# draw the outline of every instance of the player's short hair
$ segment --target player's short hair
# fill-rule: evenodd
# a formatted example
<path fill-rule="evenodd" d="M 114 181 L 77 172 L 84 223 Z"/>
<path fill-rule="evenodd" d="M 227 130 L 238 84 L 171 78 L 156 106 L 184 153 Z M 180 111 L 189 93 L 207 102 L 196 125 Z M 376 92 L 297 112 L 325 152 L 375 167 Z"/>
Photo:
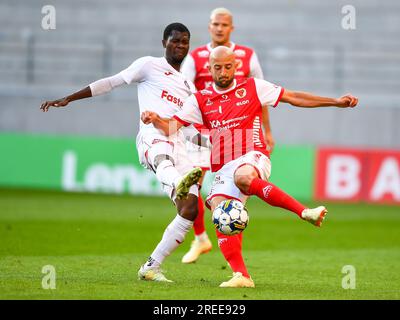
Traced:
<path fill-rule="evenodd" d="M 187 32 L 190 39 L 190 33 L 189 29 L 186 26 L 181 23 L 175 22 L 175 23 L 168 24 L 164 30 L 163 36 L 163 40 L 167 40 L 171 35 L 173 31 L 183 32 Z"/>
<path fill-rule="evenodd" d="M 233 16 L 231 11 L 223 7 L 218 7 L 220 8 L 216 8 L 213 10 L 212 11 L 210 15 L 210 20 L 211 20 L 217 15 L 228 15 L 233 21 Z"/>

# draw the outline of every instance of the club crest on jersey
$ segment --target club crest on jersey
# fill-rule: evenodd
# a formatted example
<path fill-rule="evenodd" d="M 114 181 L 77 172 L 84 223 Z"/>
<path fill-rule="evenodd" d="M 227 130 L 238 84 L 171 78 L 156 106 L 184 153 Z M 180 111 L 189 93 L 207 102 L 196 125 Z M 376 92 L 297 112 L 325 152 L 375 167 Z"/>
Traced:
<path fill-rule="evenodd" d="M 198 52 L 198 56 L 201 58 L 205 58 L 209 57 L 209 51 L 207 50 L 202 50 Z"/>
<path fill-rule="evenodd" d="M 240 88 L 235 91 L 235 96 L 238 98 L 243 98 L 245 97 L 247 93 L 245 88 Z"/>

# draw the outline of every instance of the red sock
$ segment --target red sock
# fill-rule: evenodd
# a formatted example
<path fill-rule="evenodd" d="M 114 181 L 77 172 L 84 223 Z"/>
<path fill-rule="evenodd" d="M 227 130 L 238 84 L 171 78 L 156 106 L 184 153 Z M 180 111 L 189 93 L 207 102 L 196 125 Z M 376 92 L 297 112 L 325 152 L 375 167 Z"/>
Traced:
<path fill-rule="evenodd" d="M 240 245 L 242 249 L 242 247 L 243 233 L 241 233 L 237 235 L 240 241 Z"/>
<path fill-rule="evenodd" d="M 198 201 L 198 214 L 194 222 L 193 226 L 195 235 L 199 235 L 203 233 L 205 230 L 204 216 L 205 210 L 203 200 L 200 193 L 199 192 Z"/>
<path fill-rule="evenodd" d="M 225 235 L 216 230 L 218 241 L 218 245 L 225 258 L 230 265 L 233 272 L 240 272 L 246 277 L 250 277 L 247 271 L 242 255 L 242 234 L 230 236 Z"/>
<path fill-rule="evenodd" d="M 280 207 L 296 213 L 300 218 L 302 211 L 307 208 L 295 199 L 273 184 L 259 178 L 255 178 L 251 183 L 248 193 L 251 195 L 255 195 L 264 201 L 273 206 Z"/>

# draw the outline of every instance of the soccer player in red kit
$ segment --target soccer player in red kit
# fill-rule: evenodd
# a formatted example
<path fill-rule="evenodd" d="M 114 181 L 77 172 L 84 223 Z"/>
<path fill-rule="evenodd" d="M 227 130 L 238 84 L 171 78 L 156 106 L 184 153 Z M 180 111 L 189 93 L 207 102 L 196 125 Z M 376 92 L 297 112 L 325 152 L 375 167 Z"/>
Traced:
<path fill-rule="evenodd" d="M 232 13 L 227 8 L 216 8 L 211 12 L 208 28 L 211 40 L 208 44 L 198 47 L 187 55 L 182 65 L 181 71 L 188 79 L 194 83 L 198 91 L 205 89 L 211 86 L 213 82 L 212 76 L 208 68 L 209 59 L 209 55 L 212 49 L 219 46 L 225 46 L 231 48 L 234 52 L 236 56 L 237 66 L 235 73 L 235 78 L 238 83 L 242 82 L 246 79 L 252 77 L 259 79 L 263 79 L 263 72 L 256 54 L 253 49 L 245 46 L 239 45 L 231 41 L 231 34 L 234 30 L 233 19 Z M 190 249 L 182 258 L 182 263 L 192 263 L 196 261 L 202 253 L 209 252 L 212 248 L 212 244 L 205 229 L 204 216 L 204 206 L 201 194 L 199 194 L 198 201 L 198 215 L 193 225 L 195 237 Z M 200 184 L 201 184 L 206 172 L 210 166 L 210 149 L 198 146 L 187 142 L 188 153 L 194 165 L 203 169 L 203 175 Z M 269 118 L 268 108 L 262 108 L 262 125 L 264 129 L 264 139 L 267 147 L 271 153 L 274 146 L 274 140 L 271 133 Z M 203 125 L 195 124 L 194 126 L 199 130 L 201 130 L 203 135 L 207 135 L 207 131 Z"/>
<path fill-rule="evenodd" d="M 345 95 L 338 99 L 318 96 L 304 92 L 291 91 L 263 80 L 251 78 L 239 83 L 234 79 L 235 63 L 235 53 L 227 47 L 217 47 L 210 53 L 210 70 L 213 76 L 214 83 L 212 87 L 196 93 L 190 97 L 172 119 L 162 118 L 153 112 L 143 112 L 141 118 L 144 123 L 150 123 L 168 135 L 191 123 L 203 123 L 210 131 L 210 137 L 212 146 L 211 155 L 211 170 L 216 173 L 214 183 L 206 202 L 212 211 L 217 207 L 220 202 L 229 199 L 236 199 L 244 203 L 250 195 L 254 195 L 271 205 L 284 208 L 297 214 L 300 218 L 309 222 L 319 228 L 327 212 L 326 207 L 308 208 L 286 193 L 268 181 L 271 171 L 271 165 L 261 130 L 260 122 L 262 106 L 268 105 L 274 107 L 280 102 L 288 103 L 294 106 L 309 108 L 334 106 L 343 108 L 356 106 L 358 102 L 357 98 L 351 95 Z M 247 270 L 242 256 L 241 243 L 237 238 L 217 232 L 219 247 L 232 269 L 233 277 L 228 281 L 222 283 L 219 287 L 254 287 L 254 283 Z"/>

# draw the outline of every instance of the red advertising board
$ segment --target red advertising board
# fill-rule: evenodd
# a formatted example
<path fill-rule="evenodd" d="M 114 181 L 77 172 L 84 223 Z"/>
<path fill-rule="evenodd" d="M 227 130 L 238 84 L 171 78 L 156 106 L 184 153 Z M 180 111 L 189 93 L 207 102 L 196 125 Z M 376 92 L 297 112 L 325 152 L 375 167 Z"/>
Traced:
<path fill-rule="evenodd" d="M 332 148 L 318 148 L 317 155 L 315 181 L 315 198 L 319 200 L 328 199 L 354 202 L 359 201 L 400 204 L 400 150 L 382 150 L 360 149 Z"/>

